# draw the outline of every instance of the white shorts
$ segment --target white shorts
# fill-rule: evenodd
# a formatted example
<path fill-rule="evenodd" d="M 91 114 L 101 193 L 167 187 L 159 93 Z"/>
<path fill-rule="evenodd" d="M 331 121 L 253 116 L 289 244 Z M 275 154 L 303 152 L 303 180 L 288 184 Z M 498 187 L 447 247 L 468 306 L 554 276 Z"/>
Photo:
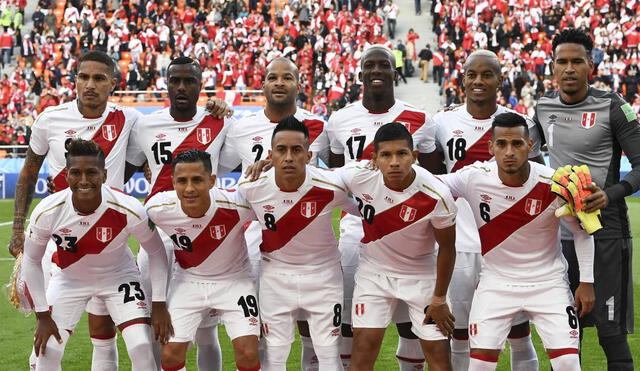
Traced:
<path fill-rule="evenodd" d="M 223 324 L 231 340 L 241 336 L 260 335 L 260 326 L 255 284 L 252 278 L 244 278 L 227 281 L 215 282 L 195 282 L 180 278 L 175 278 L 171 281 L 167 302 L 174 329 L 174 336 L 170 338 L 169 342 L 189 342 L 194 340 L 196 332 L 199 327 L 209 327 L 200 325 L 204 321 L 208 321 L 213 312 Z"/>
<path fill-rule="evenodd" d="M 435 279 L 419 279 L 399 278 L 360 270 L 356 273 L 352 315 L 354 328 L 386 328 L 392 321 L 399 302 L 404 302 L 408 307 L 408 314 L 412 327 L 412 331 L 421 339 L 431 341 L 448 339 L 437 328 L 435 324 L 423 324 L 426 308 L 430 303 L 435 284 Z"/>
<path fill-rule="evenodd" d="M 60 272 L 60 268 L 52 263 L 52 257 L 57 248 L 53 240 L 49 240 L 41 264 L 44 274 L 45 290 L 48 286 L 49 282 L 54 275 Z M 108 311 L 104 302 L 96 297 L 92 297 L 87 304 L 84 310 L 90 314 L 102 316 L 108 315 Z"/>
<path fill-rule="evenodd" d="M 70 330 L 74 329 L 90 299 L 95 297 L 104 303 L 107 309 L 107 313 L 116 325 L 138 318 L 150 318 L 150 299 L 143 287 L 138 273 L 125 273 L 112 279 L 101 280 L 93 284 L 86 281 L 69 280 L 57 275 L 52 278 L 47 289 L 47 300 L 52 309 L 52 317 L 60 329 Z"/>
<path fill-rule="evenodd" d="M 355 283 L 354 278 L 357 270 L 359 259 L 359 255 L 361 244 L 341 243 L 339 245 L 339 249 L 341 253 L 341 263 L 343 274 L 344 298 L 344 302 L 342 323 L 351 324 L 351 315 L 353 292 Z"/>
<path fill-rule="evenodd" d="M 455 265 L 449 287 L 448 294 L 452 306 L 451 311 L 455 318 L 455 329 L 467 329 L 469 316 L 473 298 L 479 279 L 482 262 L 482 258 L 480 253 L 466 252 L 456 252 L 456 258 Z"/>
<path fill-rule="evenodd" d="M 501 349 L 515 319 L 519 313 L 524 313 L 534 324 L 546 349 L 579 348 L 579 340 L 578 318 L 573 309 L 574 301 L 567 282 L 562 280 L 546 283 L 531 284 L 511 283 L 494 278 L 481 278 L 473 300 L 469 321 L 469 336 L 471 348 L 489 349 Z"/>
<path fill-rule="evenodd" d="M 259 294 L 260 300 L 260 311 L 264 337 L 268 346 L 278 346 L 291 344 L 294 340 L 294 325 L 301 311 L 309 324 L 309 330 L 314 345 L 325 346 L 330 346 L 338 344 L 341 338 L 342 306 L 343 294 L 342 273 L 340 267 L 337 263 L 319 272 L 311 273 L 291 273 L 278 271 L 274 269 L 265 269 L 265 265 L 262 266 Z"/>

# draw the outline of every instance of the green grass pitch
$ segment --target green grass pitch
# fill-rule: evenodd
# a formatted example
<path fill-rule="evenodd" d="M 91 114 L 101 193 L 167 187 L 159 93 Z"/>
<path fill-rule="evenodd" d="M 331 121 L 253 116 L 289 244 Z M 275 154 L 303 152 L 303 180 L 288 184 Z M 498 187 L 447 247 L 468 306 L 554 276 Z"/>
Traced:
<path fill-rule="evenodd" d="M 28 370 L 28 359 L 31 349 L 35 320 L 33 316 L 26 317 L 12 308 L 7 300 L 0 299 L 0 317 L 2 321 L 0 328 L 0 343 L 3 353 L 0 357 L 0 370 L 14 371 Z M 85 317 L 79 323 L 67 346 L 63 363 L 63 370 L 84 371 L 90 368 L 92 350 Z M 5 247 L 10 237 L 13 205 L 13 200 L 0 200 L 0 282 L 7 283 L 14 263 Z M 635 315 L 636 324 L 640 322 L 640 309 L 637 303 L 640 302 L 640 257 L 638 253 L 640 246 L 640 198 L 628 198 L 635 249 L 633 278 L 636 302 Z M 583 346 L 583 370 L 606 370 L 606 361 L 597 341 L 595 330 L 591 328 L 586 331 Z M 392 325 L 388 331 L 375 370 L 397 370 L 395 355 L 397 332 Z M 222 326 L 219 330 L 224 362 L 223 370 L 235 370 L 231 345 Z M 298 340 L 293 345 L 288 364 L 289 370 L 300 370 L 299 362 L 300 346 Z M 549 364 L 538 337 L 534 335 L 535 344 L 540 361 L 540 370 L 550 370 Z M 629 337 L 630 344 L 636 363 L 640 365 L 640 335 L 634 334 Z M 130 366 L 123 340 L 119 337 L 120 370 L 129 370 Z M 508 349 L 501 356 L 498 370 L 509 370 Z M 190 349 L 188 356 L 187 369 L 196 370 L 195 351 Z"/>

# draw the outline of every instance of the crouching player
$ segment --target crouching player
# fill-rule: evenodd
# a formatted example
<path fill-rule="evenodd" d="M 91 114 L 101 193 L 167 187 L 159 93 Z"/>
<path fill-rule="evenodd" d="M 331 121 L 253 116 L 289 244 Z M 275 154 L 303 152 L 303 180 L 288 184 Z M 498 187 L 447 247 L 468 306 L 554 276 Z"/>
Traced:
<path fill-rule="evenodd" d="M 594 247 L 593 238 L 579 227 L 577 219 L 572 216 L 564 217 L 565 224 L 573 231 L 580 269 L 580 284 L 573 299 L 566 277 L 567 264 L 563 257 L 558 238 L 560 220 L 555 215 L 555 210 L 562 206 L 562 202 L 551 190 L 553 169 L 528 160 L 532 145 L 526 120 L 516 113 L 504 113 L 495 117 L 492 125 L 489 149 L 496 162 L 479 162 L 465 167 L 455 173 L 441 176 L 455 197 L 464 197 L 471 206 L 479 231 L 484 262 L 479 283 L 473 299 L 469 321 L 469 332 L 471 355 L 469 370 L 495 370 L 500 352 L 515 317 L 523 311 L 535 325 L 555 371 L 580 370 L 578 353 L 579 341 L 578 319 L 591 311 L 595 298 L 593 288 L 593 261 Z"/>
<path fill-rule="evenodd" d="M 104 302 L 111 317 L 122 333 L 131 361 L 133 370 L 147 371 L 156 369 L 152 351 L 152 333 L 149 325 L 153 323 L 156 339 L 164 342 L 172 332 L 170 319 L 165 303 L 165 295 L 168 263 L 160 236 L 150 226 L 143 206 L 134 198 L 106 186 L 105 155 L 95 142 L 75 138 L 68 146 L 66 156 L 67 188 L 44 199 L 33 211 L 25 244 L 25 253 L 23 262 L 24 276 L 33 300 L 37 321 L 34 342 L 37 359 L 36 370 L 59 370 L 67 341 L 90 299 L 96 297 Z M 152 309 L 140 283 L 140 275 L 126 240 L 132 234 L 149 254 L 153 289 Z M 49 239 L 56 241 L 57 249 L 52 260 L 60 269 L 60 273 L 52 277 L 45 295 L 44 280 L 41 261 Z"/>
<path fill-rule="evenodd" d="M 193 341 L 199 324 L 213 312 L 220 317 L 233 344 L 237 369 L 241 371 L 259 370 L 258 347 L 258 338 L 260 331 L 255 283 L 251 277 L 249 260 L 243 233 L 244 222 L 256 219 L 252 210 L 237 192 L 214 188 L 216 176 L 212 174 L 211 156 L 206 152 L 192 148 L 177 155 L 172 162 L 173 170 L 172 180 L 174 191 L 162 192 L 155 195 L 146 204 L 149 219 L 170 237 L 175 246 L 174 252 L 177 265 L 169 287 L 168 306 L 174 326 L 175 333 L 162 348 L 162 370 L 185 370 L 185 360 L 189 343 Z"/>

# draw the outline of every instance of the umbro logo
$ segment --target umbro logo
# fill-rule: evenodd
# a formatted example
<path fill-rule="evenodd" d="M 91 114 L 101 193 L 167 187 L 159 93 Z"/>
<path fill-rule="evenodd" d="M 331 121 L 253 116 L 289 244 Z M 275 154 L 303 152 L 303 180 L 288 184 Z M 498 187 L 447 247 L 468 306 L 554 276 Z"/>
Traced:
<path fill-rule="evenodd" d="M 257 136 L 251 139 L 255 142 L 261 142 L 263 139 L 263 137 L 259 136 Z"/>
<path fill-rule="evenodd" d="M 175 228 L 174 230 L 179 234 L 184 234 L 186 231 L 186 229 L 182 228 Z"/>
<path fill-rule="evenodd" d="M 363 194 L 363 199 L 368 202 L 369 202 L 373 201 L 373 197 L 368 194 Z"/>
<path fill-rule="evenodd" d="M 167 136 L 164 134 L 159 134 L 155 136 L 156 140 L 162 140 Z"/>
<path fill-rule="evenodd" d="M 76 134 L 76 131 L 70 129 L 70 130 L 65 131 L 65 134 L 69 135 L 67 136 L 72 136 Z"/>
<path fill-rule="evenodd" d="M 263 208 L 265 211 L 270 212 L 276 209 L 275 208 L 275 207 L 271 205 L 264 205 Z"/>
<path fill-rule="evenodd" d="M 72 230 L 67 228 L 63 228 L 59 230 L 60 233 L 64 235 L 69 234 L 73 231 Z"/>
<path fill-rule="evenodd" d="M 454 137 L 458 137 L 462 136 L 464 132 L 463 131 L 458 129 L 459 130 L 455 130 L 451 133 L 453 133 Z"/>
<path fill-rule="evenodd" d="M 492 199 L 489 195 L 483 194 L 481 194 L 480 197 L 484 202 L 488 202 Z"/>
<path fill-rule="evenodd" d="M 357 134 L 361 132 L 361 129 L 357 128 L 355 128 L 351 130 L 352 135 L 353 134 Z"/>

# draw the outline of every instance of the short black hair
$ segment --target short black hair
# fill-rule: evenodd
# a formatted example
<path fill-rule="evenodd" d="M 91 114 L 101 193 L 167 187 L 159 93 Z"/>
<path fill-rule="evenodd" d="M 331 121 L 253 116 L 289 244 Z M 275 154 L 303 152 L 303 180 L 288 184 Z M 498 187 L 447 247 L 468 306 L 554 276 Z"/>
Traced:
<path fill-rule="evenodd" d="M 272 142 L 278 132 L 285 131 L 295 131 L 303 133 L 306 141 L 309 142 L 309 132 L 307 126 L 302 122 L 297 119 L 294 115 L 290 115 L 281 120 L 276 126 L 273 132 L 272 137 Z"/>
<path fill-rule="evenodd" d="M 529 130 L 527 122 L 525 118 L 521 115 L 517 113 L 511 112 L 508 112 L 497 115 L 494 119 L 491 126 L 491 134 L 493 138 L 495 127 L 501 127 L 514 128 L 520 126 L 524 127 L 525 135 L 527 139 L 529 136 Z"/>
<path fill-rule="evenodd" d="M 111 72 L 111 76 L 115 75 L 116 68 L 116 64 L 114 60 L 110 56 L 104 52 L 97 50 L 92 50 L 82 55 L 79 59 L 77 65 L 77 70 L 79 70 L 82 63 L 86 61 L 93 61 L 101 63 L 109 67 L 109 71 Z"/>
<path fill-rule="evenodd" d="M 202 68 L 199 62 L 189 57 L 183 56 L 179 56 L 171 61 L 167 68 L 167 78 L 169 78 L 170 74 L 170 68 L 174 65 L 184 65 L 188 64 L 192 65 L 196 68 L 198 72 L 198 75 L 201 79 L 202 75 Z"/>
<path fill-rule="evenodd" d="M 207 152 L 197 149 L 190 149 L 180 153 L 172 159 L 172 171 L 174 171 L 177 164 L 182 163 L 195 163 L 200 162 L 204 165 L 205 170 L 208 174 L 212 173 L 211 155 Z"/>
<path fill-rule="evenodd" d="M 284 57 L 277 57 L 267 64 L 266 70 L 268 71 L 270 66 L 275 63 L 280 62 L 288 63 L 292 66 L 294 67 L 294 75 L 296 79 L 296 81 L 300 81 L 299 70 L 297 66 L 291 59 Z M 269 73 L 267 71 L 267 73 L 265 75 Z"/>
<path fill-rule="evenodd" d="M 579 29 L 573 28 L 568 28 L 563 30 L 558 34 L 554 38 L 552 44 L 552 49 L 555 56 L 555 54 L 558 46 L 562 44 L 569 43 L 578 44 L 584 46 L 587 53 L 587 57 L 591 60 L 591 53 L 594 47 L 594 43 L 592 39 L 588 34 L 583 31 Z"/>
<path fill-rule="evenodd" d="M 384 125 L 379 128 L 376 133 L 374 139 L 374 151 L 377 152 L 379 148 L 379 143 L 387 141 L 398 140 L 405 140 L 412 151 L 413 149 L 413 139 L 411 134 L 408 130 L 404 124 L 397 122 L 392 122 Z"/>
<path fill-rule="evenodd" d="M 97 143 L 91 140 L 73 139 L 65 144 L 65 151 L 66 167 L 69 168 L 70 164 L 69 165 L 71 157 L 86 156 L 94 156 L 97 158 L 99 167 L 104 168 L 105 166 L 105 154 Z"/>

